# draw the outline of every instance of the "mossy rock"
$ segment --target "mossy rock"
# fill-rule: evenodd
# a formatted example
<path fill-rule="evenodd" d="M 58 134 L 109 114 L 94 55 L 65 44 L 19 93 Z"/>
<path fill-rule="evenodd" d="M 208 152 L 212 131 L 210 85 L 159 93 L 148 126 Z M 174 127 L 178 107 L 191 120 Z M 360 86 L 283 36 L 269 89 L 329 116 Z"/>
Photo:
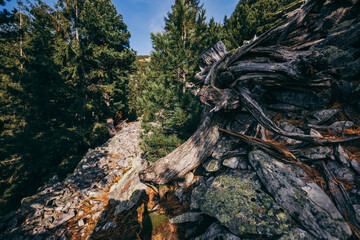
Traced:
<path fill-rule="evenodd" d="M 228 228 L 232 232 L 238 235 L 247 234 L 252 234 L 269 236 L 279 235 L 289 230 L 290 226 L 290 218 L 274 201 L 270 196 L 261 190 L 257 177 L 252 173 L 246 173 L 234 172 L 229 174 L 217 176 L 208 188 L 200 187 L 203 194 L 194 194 L 193 199 L 194 205 L 198 205 L 202 212 L 218 219 L 220 223 Z M 194 193 L 198 193 L 199 189 L 194 188 Z"/>

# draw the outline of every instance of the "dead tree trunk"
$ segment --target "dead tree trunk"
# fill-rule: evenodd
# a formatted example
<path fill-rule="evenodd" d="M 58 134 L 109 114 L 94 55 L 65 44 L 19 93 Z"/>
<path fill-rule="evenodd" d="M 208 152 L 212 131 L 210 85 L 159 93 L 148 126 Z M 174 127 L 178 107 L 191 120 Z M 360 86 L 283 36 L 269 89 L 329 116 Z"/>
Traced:
<path fill-rule="evenodd" d="M 219 136 L 216 126 L 222 121 L 216 117 L 218 112 L 246 109 L 264 128 L 276 134 L 316 145 L 321 145 L 360 139 L 359 136 L 351 136 L 346 139 L 324 139 L 301 133 L 290 133 L 280 128 L 266 115 L 261 106 L 251 95 L 251 90 L 255 84 L 267 89 L 289 90 L 316 95 L 329 92 L 334 88 L 334 79 L 339 78 L 339 73 L 351 80 L 359 74 L 355 71 L 349 71 L 345 73 L 343 69 L 353 69 L 351 60 L 343 61 L 339 64 L 322 49 L 334 47 L 352 49 L 359 45 L 355 40 L 360 38 L 360 26 L 358 2 L 353 3 L 348 2 L 330 1 L 323 7 L 325 0 L 308 0 L 298 10 L 291 14 L 280 24 L 269 30 L 252 42 L 228 54 L 224 45 L 220 42 L 203 54 L 200 68 L 201 72 L 196 75 L 194 82 L 202 87 L 199 96 L 201 101 L 212 109 L 205 112 L 201 126 L 190 139 L 173 152 L 140 173 L 141 180 L 159 183 L 165 183 L 177 178 L 184 176 L 187 172 L 196 167 L 210 154 L 216 143 Z M 347 24 L 347 19 L 353 19 L 351 25 Z M 342 26 L 337 24 L 343 20 Z M 344 43 L 344 38 L 350 40 Z"/>

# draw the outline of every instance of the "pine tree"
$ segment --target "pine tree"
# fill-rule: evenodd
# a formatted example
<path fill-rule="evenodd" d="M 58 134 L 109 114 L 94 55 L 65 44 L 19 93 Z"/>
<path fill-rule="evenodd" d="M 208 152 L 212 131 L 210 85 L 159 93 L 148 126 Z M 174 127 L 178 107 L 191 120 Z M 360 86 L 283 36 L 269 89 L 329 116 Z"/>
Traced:
<path fill-rule="evenodd" d="M 16 166 L 0 164 L 2 176 L 0 188 L 1 202 L 5 200 L 4 205 L 18 204 L 21 198 L 33 192 L 41 183 L 54 174 L 58 174 L 62 177 L 71 172 L 88 148 L 96 146 L 104 142 L 108 136 L 109 131 L 106 125 L 106 119 L 114 117 L 118 111 L 127 111 L 127 86 L 130 73 L 134 70 L 135 53 L 129 48 L 129 33 L 126 26 L 110 0 L 78 1 L 60 0 L 55 10 L 39 0 L 27 9 L 22 9 L 22 26 L 19 25 L 19 12 L 1 14 L 0 47 L 4 51 L 0 53 L 0 102 L 0 128 L 1 132 L 0 161 L 7 162 L 16 160 Z M 28 182 L 32 183 L 30 188 Z"/>
<path fill-rule="evenodd" d="M 144 75 L 140 73 L 138 79 L 142 79 L 139 86 L 144 88 L 141 91 L 141 98 L 137 100 L 138 104 L 141 108 L 145 121 L 156 121 L 161 125 L 157 127 L 143 126 L 147 129 L 156 133 L 149 136 L 144 136 L 143 148 L 148 154 L 149 160 L 155 160 L 169 153 L 191 135 L 196 128 L 200 114 L 200 104 L 189 91 L 186 90 L 186 83 L 192 80 L 197 71 L 198 59 L 201 53 L 207 49 L 221 38 L 221 31 L 215 32 L 221 27 L 211 19 L 210 24 L 206 23 L 205 11 L 199 1 L 195 0 L 177 0 L 165 18 L 165 23 L 164 32 L 152 33 L 151 37 L 153 45 L 153 51 L 151 55 L 151 61 L 145 71 L 147 81 L 144 81 Z"/>
<path fill-rule="evenodd" d="M 250 40 L 255 34 L 260 35 L 280 21 L 279 17 L 276 16 L 276 13 L 284 9 L 302 1 L 303 0 L 243 0 L 238 3 L 235 9 L 229 19 L 225 15 L 224 24 L 224 35 L 225 43 L 229 49 L 233 49 L 237 48 L 243 45 L 244 40 Z"/>

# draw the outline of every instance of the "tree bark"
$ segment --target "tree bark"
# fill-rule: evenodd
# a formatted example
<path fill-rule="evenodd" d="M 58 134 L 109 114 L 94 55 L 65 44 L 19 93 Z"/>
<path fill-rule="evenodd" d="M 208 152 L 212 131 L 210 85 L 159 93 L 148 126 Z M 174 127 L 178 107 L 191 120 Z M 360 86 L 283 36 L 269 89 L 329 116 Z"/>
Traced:
<path fill-rule="evenodd" d="M 210 113 L 210 108 L 206 107 L 203 116 L 201 125 L 193 135 L 183 144 L 165 157 L 159 160 L 148 168 L 140 172 L 139 175 L 141 180 L 147 182 L 153 182 L 159 184 L 164 184 L 178 178 L 182 178 L 187 173 L 198 166 L 207 158 L 211 155 L 219 138 L 218 123 L 218 118 L 212 113 Z"/>

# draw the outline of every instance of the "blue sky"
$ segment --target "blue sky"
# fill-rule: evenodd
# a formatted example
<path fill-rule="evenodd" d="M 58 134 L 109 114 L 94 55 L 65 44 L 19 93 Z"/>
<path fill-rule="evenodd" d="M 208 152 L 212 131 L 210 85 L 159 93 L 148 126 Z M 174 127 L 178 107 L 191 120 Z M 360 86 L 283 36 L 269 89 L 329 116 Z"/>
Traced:
<path fill-rule="evenodd" d="M 174 4 L 175 0 L 112 0 L 113 4 L 116 6 L 118 13 L 122 14 L 125 22 L 126 23 L 131 34 L 130 47 L 137 51 L 138 55 L 145 55 L 150 54 L 152 47 L 150 36 L 150 32 L 154 32 L 161 31 L 164 25 L 164 18 L 171 9 L 171 5 Z M 222 23 L 225 15 L 230 16 L 239 0 L 201 0 L 206 10 L 207 21 L 213 16 L 217 22 Z M 11 0 L 10 2 L 6 2 L 5 8 L 12 9 L 16 4 L 16 0 Z M 47 4 L 51 5 L 57 0 L 44 0 Z M 4 8 L 0 6 L 0 10 Z"/>

